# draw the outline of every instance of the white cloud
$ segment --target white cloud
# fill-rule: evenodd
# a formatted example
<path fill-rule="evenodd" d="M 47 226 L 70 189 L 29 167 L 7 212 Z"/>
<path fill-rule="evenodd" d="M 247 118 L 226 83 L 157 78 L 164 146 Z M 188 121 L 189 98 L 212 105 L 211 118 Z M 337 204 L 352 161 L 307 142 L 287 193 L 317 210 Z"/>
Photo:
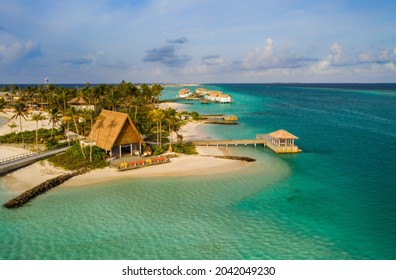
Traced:
<path fill-rule="evenodd" d="M 374 54 L 366 52 L 360 53 L 358 57 L 358 62 L 363 63 L 377 63 L 381 64 L 388 63 L 391 61 L 391 52 L 390 50 L 385 48 L 386 49 L 381 49 L 377 52 L 379 53 Z"/>
<path fill-rule="evenodd" d="M 264 50 L 259 50 L 261 49 L 257 48 L 253 51 L 249 52 L 244 58 L 242 62 L 242 66 L 249 69 L 250 68 L 255 68 L 260 66 L 269 65 L 274 63 L 275 56 L 274 55 L 274 43 L 272 39 L 271 38 L 267 38 L 265 42 Z"/>
<path fill-rule="evenodd" d="M 358 57 L 359 58 L 359 62 L 365 63 L 374 61 L 374 59 L 372 55 L 373 54 L 367 53 L 360 53 Z"/>
<path fill-rule="evenodd" d="M 201 62 L 202 65 L 215 66 L 224 66 L 226 64 L 224 59 L 218 55 L 207 55 L 209 56 L 202 57 Z"/>
<path fill-rule="evenodd" d="M 390 59 L 390 54 L 388 49 L 383 49 L 381 50 L 380 51 L 378 57 L 379 61 L 384 62 L 389 61 Z"/>
<path fill-rule="evenodd" d="M 41 51 L 39 43 L 30 40 L 26 42 L 16 42 L 10 45 L 0 45 L 0 62 L 14 62 L 20 60 L 27 59 L 41 55 Z"/>
<path fill-rule="evenodd" d="M 329 70 L 330 67 L 342 63 L 342 56 L 343 50 L 342 46 L 338 43 L 333 43 L 330 47 L 329 54 L 326 58 L 312 65 L 311 64 L 310 70 L 315 73 Z"/>
<path fill-rule="evenodd" d="M 330 54 L 328 58 L 329 60 L 332 64 L 336 64 L 341 62 L 341 57 L 343 49 L 341 45 L 337 43 L 334 43 L 330 48 Z"/>

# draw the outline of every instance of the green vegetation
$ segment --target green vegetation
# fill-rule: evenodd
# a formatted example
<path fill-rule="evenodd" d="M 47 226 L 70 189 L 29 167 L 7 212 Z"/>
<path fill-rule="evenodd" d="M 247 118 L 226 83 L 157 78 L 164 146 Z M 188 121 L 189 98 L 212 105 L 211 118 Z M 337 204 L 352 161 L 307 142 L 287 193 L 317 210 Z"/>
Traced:
<path fill-rule="evenodd" d="M 160 84 L 145 85 L 147 84 L 137 85 L 123 81 L 118 84 L 100 84 L 92 86 L 87 83 L 83 88 L 73 88 L 57 87 L 51 84 L 44 86 L 39 85 L 31 87 L 22 88 L 12 85 L 8 88 L 4 87 L 3 91 L 7 92 L 7 101 L 0 98 L 0 109 L 13 108 L 15 113 L 12 118 L 16 121 L 9 125 L 11 133 L 0 137 L 0 143 L 19 143 L 33 145 L 39 150 L 39 145 L 45 144 L 47 147 L 55 145 L 61 140 L 66 140 L 65 132 L 69 131 L 87 137 L 93 125 L 98 118 L 100 113 L 103 109 L 116 111 L 128 114 L 137 129 L 145 139 L 155 141 L 157 145 L 153 146 L 153 154 L 160 154 L 168 150 L 170 145 L 176 153 L 196 154 L 195 146 L 188 144 L 180 144 L 168 143 L 168 137 L 176 133 L 178 139 L 182 141 L 182 136 L 177 133 L 186 122 L 183 115 L 190 115 L 194 121 L 200 118 L 197 112 L 186 112 L 180 113 L 171 108 L 163 109 L 157 107 L 163 88 Z M 58 164 L 68 169 L 76 169 L 88 166 L 97 166 L 101 167 L 104 163 L 102 159 L 104 155 L 94 147 L 87 147 L 83 149 L 80 145 L 75 145 L 72 149 L 59 157 L 54 157 L 54 164 L 58 159 Z M 39 110 L 47 112 L 45 121 L 42 113 L 34 113 L 32 118 L 36 123 L 36 131 L 26 131 L 18 133 L 14 130 L 23 131 L 22 118 L 26 119 L 30 112 Z M 93 109 L 78 109 L 68 103 L 74 99 L 82 101 L 87 108 L 96 107 Z M 51 125 L 52 129 L 38 129 L 38 121 L 44 121 Z M 70 156 L 67 160 L 61 160 L 61 158 Z M 76 154 L 74 158 L 70 154 Z"/>
<path fill-rule="evenodd" d="M 50 147 L 56 144 L 57 144 L 57 140 L 64 139 L 64 136 L 58 130 L 46 129 L 41 128 L 37 130 L 37 135 L 39 140 L 39 144 L 46 144 L 47 147 Z M 15 131 L 11 133 L 10 133 L 0 136 L 0 143 L 5 144 L 9 144 L 20 143 L 21 136 L 21 132 L 16 133 Z M 35 144 L 36 142 L 36 131 L 25 131 L 23 132 L 24 136 L 24 139 L 26 144 Z M 53 137 L 50 137 L 52 133 Z"/>
<path fill-rule="evenodd" d="M 177 153 L 181 153 L 191 155 L 198 154 L 198 152 L 196 150 L 196 146 L 189 142 L 185 143 L 180 143 L 174 144 L 172 145 L 173 151 Z"/>
<path fill-rule="evenodd" d="M 180 143 L 172 144 L 172 148 L 175 153 L 178 153 L 190 155 L 198 154 L 196 150 L 196 147 L 190 142 L 186 142 L 188 143 Z M 152 145 L 151 148 L 153 155 L 159 155 L 164 153 L 169 150 L 169 145 L 160 146 L 158 145 Z"/>
<path fill-rule="evenodd" d="M 93 169 L 99 168 L 103 168 L 109 165 L 107 164 L 104 159 L 106 155 L 105 151 L 101 149 L 96 146 L 92 146 L 92 162 L 89 161 L 89 159 L 85 159 L 82 153 L 78 143 L 73 144 L 65 153 L 59 154 L 55 156 L 50 158 L 49 160 L 54 166 L 61 167 L 67 170 Z M 89 147 L 82 148 L 87 155 L 89 152 Z"/>

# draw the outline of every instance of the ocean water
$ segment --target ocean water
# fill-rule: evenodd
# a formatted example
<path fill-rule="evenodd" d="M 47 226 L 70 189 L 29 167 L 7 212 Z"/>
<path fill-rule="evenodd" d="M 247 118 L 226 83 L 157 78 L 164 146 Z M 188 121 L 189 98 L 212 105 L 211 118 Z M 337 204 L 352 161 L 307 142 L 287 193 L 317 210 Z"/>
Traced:
<path fill-rule="evenodd" d="M 0 209 L 0 259 L 396 259 L 396 100 L 396 85 L 327 84 L 218 84 L 205 87 L 231 93 L 235 102 L 231 104 L 204 104 L 184 102 L 186 109 L 205 113 L 236 114 L 240 124 L 231 126 L 207 125 L 200 129 L 214 138 L 254 138 L 257 133 L 266 133 L 282 128 L 300 137 L 297 143 L 304 152 L 296 155 L 277 155 L 262 147 L 230 147 L 229 153 L 257 158 L 257 162 L 237 173 L 208 176 L 199 175 L 190 177 L 133 179 L 79 188 L 57 188 L 37 198 L 26 206 L 17 210 Z M 16 195 L 5 189 L 4 178 L 0 178 L 0 204 Z M 162 99 L 174 98 L 179 88 L 165 88 Z"/>

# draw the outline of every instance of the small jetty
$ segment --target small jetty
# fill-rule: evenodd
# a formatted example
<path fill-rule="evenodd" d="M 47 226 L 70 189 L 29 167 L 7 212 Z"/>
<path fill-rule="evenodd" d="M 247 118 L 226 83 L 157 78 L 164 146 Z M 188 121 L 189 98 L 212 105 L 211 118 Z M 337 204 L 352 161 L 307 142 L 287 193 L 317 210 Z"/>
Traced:
<path fill-rule="evenodd" d="M 286 131 L 286 130 L 281 129 L 268 134 L 257 134 L 255 139 L 246 139 L 212 140 L 214 139 L 193 141 L 192 144 L 199 146 L 232 146 L 245 145 L 243 146 L 252 145 L 254 146 L 261 145 L 268 148 L 274 152 L 278 154 L 285 153 L 298 153 L 302 151 L 294 142 L 295 140 L 299 139 L 298 137 Z"/>

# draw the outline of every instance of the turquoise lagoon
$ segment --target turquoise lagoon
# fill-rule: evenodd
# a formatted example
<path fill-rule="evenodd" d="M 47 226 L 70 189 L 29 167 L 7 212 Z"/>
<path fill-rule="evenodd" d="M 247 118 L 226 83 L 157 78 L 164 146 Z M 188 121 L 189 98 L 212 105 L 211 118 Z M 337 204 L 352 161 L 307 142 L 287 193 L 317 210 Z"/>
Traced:
<path fill-rule="evenodd" d="M 229 147 L 229 153 L 257 158 L 257 162 L 239 172 L 207 176 L 202 174 L 172 178 L 151 178 L 123 180 L 77 188 L 57 188 L 39 197 L 24 207 L 16 210 L 0 209 L 0 259 L 396 259 L 396 253 L 396 85 L 313 84 L 218 84 L 203 86 L 232 94 L 235 103 L 229 104 L 203 104 L 184 101 L 186 110 L 204 113 L 221 113 L 238 115 L 240 122 L 234 126 L 208 125 L 201 128 L 203 132 L 213 138 L 252 138 L 258 133 L 266 133 L 282 128 L 300 137 L 298 144 L 304 152 L 296 155 L 276 155 L 262 147 Z M 0 178 L 0 204 L 15 196 L 5 188 L 4 178 Z M 162 99 L 174 98 L 179 88 L 165 88 Z"/>

